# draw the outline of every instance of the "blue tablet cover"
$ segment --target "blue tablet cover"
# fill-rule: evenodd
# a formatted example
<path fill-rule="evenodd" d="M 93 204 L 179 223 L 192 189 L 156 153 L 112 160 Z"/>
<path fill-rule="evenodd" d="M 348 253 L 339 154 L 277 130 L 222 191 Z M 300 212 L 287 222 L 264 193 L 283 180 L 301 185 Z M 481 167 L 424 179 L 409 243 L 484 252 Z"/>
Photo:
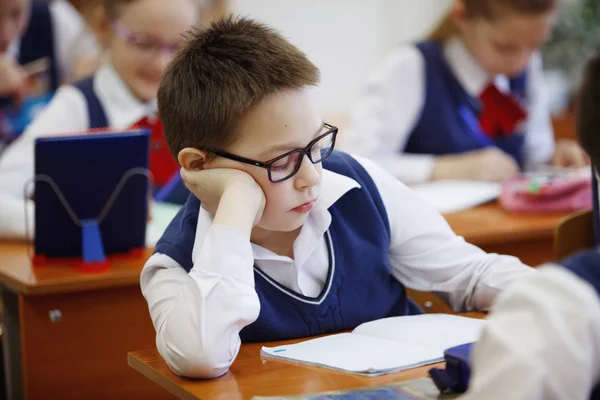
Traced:
<path fill-rule="evenodd" d="M 132 131 L 37 139 L 35 146 L 35 175 L 51 177 L 78 218 L 82 220 L 98 218 L 123 176 L 134 168 L 148 169 L 149 155 L 149 132 L 145 130 Z M 149 184 L 147 177 L 142 175 L 134 175 L 127 181 L 110 210 L 99 226 L 106 254 L 120 253 L 145 246 Z M 50 257 L 82 257 L 82 229 L 74 223 L 51 185 L 38 179 L 35 185 L 35 254 Z"/>

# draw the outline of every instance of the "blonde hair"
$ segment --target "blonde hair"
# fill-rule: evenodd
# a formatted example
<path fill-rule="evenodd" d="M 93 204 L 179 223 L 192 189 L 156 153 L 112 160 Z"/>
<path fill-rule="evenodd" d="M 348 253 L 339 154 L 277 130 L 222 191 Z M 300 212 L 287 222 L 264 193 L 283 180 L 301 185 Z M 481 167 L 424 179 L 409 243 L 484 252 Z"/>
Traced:
<path fill-rule="evenodd" d="M 491 19 L 495 18 L 499 8 L 507 8 L 520 13 L 531 14 L 541 14 L 556 9 L 562 2 L 562 0 L 457 0 L 454 7 L 462 4 L 467 15 L 472 18 L 482 17 L 487 19 Z M 459 33 L 458 29 L 452 18 L 452 11 L 449 11 L 428 36 L 428 40 L 438 40 L 442 41 Z"/>
<path fill-rule="evenodd" d="M 452 19 L 450 12 L 443 17 L 443 18 L 434 29 L 428 36 L 428 40 L 442 41 L 447 39 L 458 34 L 459 32 L 457 27 Z"/>

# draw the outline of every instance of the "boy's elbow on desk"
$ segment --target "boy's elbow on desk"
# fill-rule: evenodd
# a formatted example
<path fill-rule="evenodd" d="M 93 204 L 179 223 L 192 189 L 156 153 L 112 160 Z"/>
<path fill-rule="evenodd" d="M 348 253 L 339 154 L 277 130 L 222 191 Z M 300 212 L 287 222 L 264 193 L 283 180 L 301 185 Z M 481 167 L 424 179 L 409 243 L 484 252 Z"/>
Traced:
<path fill-rule="evenodd" d="M 159 352 L 173 373 L 179 376 L 191 378 L 210 379 L 219 377 L 225 374 L 228 370 L 235 357 L 225 362 L 216 352 L 204 351 L 200 349 L 193 349 L 189 342 L 185 349 L 176 348 L 159 337 L 157 340 L 157 345 Z"/>

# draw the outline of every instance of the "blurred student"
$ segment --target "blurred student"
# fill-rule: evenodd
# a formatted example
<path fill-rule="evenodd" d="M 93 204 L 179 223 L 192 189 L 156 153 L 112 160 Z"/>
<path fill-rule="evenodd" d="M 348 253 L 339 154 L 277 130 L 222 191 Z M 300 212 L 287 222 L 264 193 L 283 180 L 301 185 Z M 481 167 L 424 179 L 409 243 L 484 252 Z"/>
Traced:
<path fill-rule="evenodd" d="M 345 144 L 348 151 L 373 158 L 395 176 L 406 183 L 443 179 L 459 179 L 501 181 L 517 174 L 520 169 L 532 169 L 542 164 L 577 167 L 585 165 L 586 157 L 574 141 L 554 142 L 547 97 L 538 50 L 548 38 L 558 13 L 561 0 L 458 0 L 441 26 L 428 41 L 402 47 L 395 51 L 374 76 L 352 114 Z"/>
<path fill-rule="evenodd" d="M 157 113 L 156 97 L 160 79 L 167 65 L 184 42 L 183 34 L 197 24 L 199 15 L 197 0 L 105 0 L 104 5 L 106 18 L 102 27 L 109 37 L 110 57 L 91 77 L 60 88 L 49 105 L 18 139 L 0 156 L 0 194 L 23 198 L 25 185 L 34 175 L 34 142 L 40 136 L 69 135 L 99 128 L 126 129 L 142 120 L 151 121 Z M 160 141 L 152 148 L 151 159 L 157 161 L 150 166 L 155 176 L 166 169 L 172 173 L 179 170 L 165 145 L 162 149 Z M 12 214 L 0 217 L 9 219 Z M 169 178 L 163 178 L 162 184 Z"/>
<path fill-rule="evenodd" d="M 62 82 L 74 79 L 74 71 L 80 53 L 73 51 L 73 44 L 78 41 L 84 43 L 91 52 L 96 44 L 86 32 L 85 25 L 79 13 L 66 1 L 59 0 L 48 3 L 34 3 L 30 0 L 3 0 L 0 4 L 0 144 L 2 148 L 22 132 L 27 123 L 35 116 L 36 111 L 46 104 Z M 23 103 L 27 97 L 36 97 L 32 104 Z"/>
<path fill-rule="evenodd" d="M 464 399 L 508 399 L 515 400 L 538 399 L 562 399 L 577 400 L 600 399 L 600 280 L 600 249 L 595 249 L 582 252 L 560 262 L 560 265 L 550 265 L 540 268 L 540 273 L 526 277 L 507 289 L 499 298 L 493 309 L 481 338 L 474 349 L 473 372 L 470 384 L 470 390 Z M 600 163 L 600 55 L 589 61 L 580 99 L 578 120 L 580 140 L 597 169 Z M 596 226 L 600 223 L 596 212 Z M 594 205 L 597 212 L 598 204 L 597 200 Z"/>

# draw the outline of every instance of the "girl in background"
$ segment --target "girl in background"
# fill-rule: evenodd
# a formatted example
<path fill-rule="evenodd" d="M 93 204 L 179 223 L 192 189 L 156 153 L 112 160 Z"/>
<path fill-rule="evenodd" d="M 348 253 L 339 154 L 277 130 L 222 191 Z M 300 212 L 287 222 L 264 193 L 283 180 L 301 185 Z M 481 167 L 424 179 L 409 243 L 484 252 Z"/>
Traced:
<path fill-rule="evenodd" d="M 2 201 L 6 206 L 0 208 L 0 237 L 24 237 L 23 198 L 24 187 L 34 174 L 34 143 L 36 138 L 44 136 L 80 133 L 99 128 L 126 129 L 142 120 L 151 120 L 156 114 L 156 95 L 161 77 L 167 65 L 184 42 L 183 34 L 196 25 L 199 19 L 199 9 L 196 0 L 104 0 L 104 22 L 99 26 L 108 41 L 110 56 L 91 77 L 60 88 L 49 105 L 18 139 L 5 152 L 0 159 L 0 195 L 12 199 Z M 163 164 L 154 166 L 158 170 L 165 169 L 178 170 L 177 165 L 170 155 L 165 157 L 166 148 L 152 149 L 160 153 Z M 9 230 L 2 232 L 3 226 Z"/>
<path fill-rule="evenodd" d="M 445 20 L 428 41 L 398 49 L 372 78 L 362 99 L 356 107 L 352 116 L 345 144 L 348 151 L 373 158 L 403 182 L 412 183 L 440 179 L 457 179 L 501 181 L 517 174 L 520 169 L 531 170 L 542 164 L 550 164 L 561 167 L 579 167 L 585 165 L 586 157 L 574 141 L 554 141 L 539 49 L 549 37 L 562 0 L 458 0 Z"/>

